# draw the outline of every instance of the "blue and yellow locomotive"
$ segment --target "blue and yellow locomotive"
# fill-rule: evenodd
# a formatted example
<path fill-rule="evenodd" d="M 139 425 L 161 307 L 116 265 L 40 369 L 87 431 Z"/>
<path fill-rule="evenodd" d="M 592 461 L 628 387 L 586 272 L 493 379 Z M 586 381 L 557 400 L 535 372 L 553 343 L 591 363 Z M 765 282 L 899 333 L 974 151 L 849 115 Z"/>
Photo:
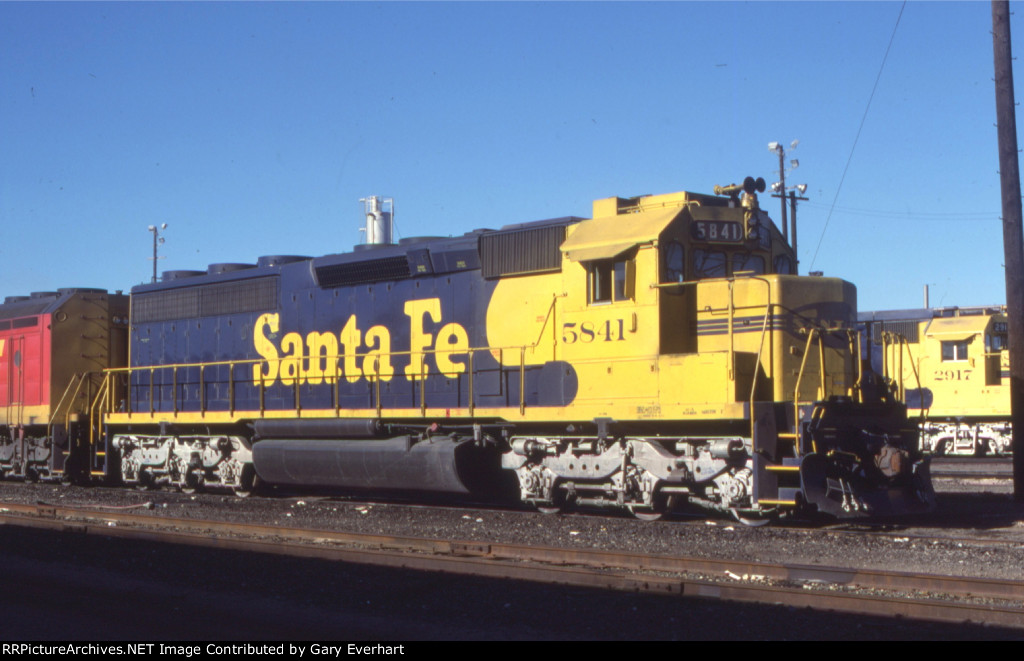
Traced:
<path fill-rule="evenodd" d="M 97 401 L 104 417 L 91 433 L 91 469 L 132 486 L 226 487 L 244 495 L 260 484 L 485 494 L 510 484 L 523 501 L 545 510 L 571 505 L 620 507 L 646 518 L 686 502 L 749 519 L 764 519 L 779 512 L 806 509 L 838 516 L 882 515 L 928 509 L 933 500 L 926 462 L 917 449 L 917 431 L 900 403 L 870 396 L 860 382 L 854 285 L 835 278 L 797 276 L 795 252 L 756 201 L 764 180 L 716 188 L 715 195 L 687 193 L 597 200 L 592 219 L 565 217 L 442 238 L 417 238 L 366 244 L 349 253 L 319 257 L 267 256 L 252 264 L 214 264 L 206 272 L 167 272 L 161 282 L 132 290 L 129 367 L 107 370 Z M 382 208 L 374 202 L 370 215 L 378 223 Z"/>

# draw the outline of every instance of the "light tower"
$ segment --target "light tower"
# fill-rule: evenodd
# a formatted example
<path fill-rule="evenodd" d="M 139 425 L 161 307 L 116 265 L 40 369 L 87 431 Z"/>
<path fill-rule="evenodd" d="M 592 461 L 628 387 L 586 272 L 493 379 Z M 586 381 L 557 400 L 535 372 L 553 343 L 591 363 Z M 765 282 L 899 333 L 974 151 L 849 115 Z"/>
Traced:
<path fill-rule="evenodd" d="M 159 232 L 160 230 L 164 230 L 168 227 L 167 223 L 162 223 L 159 228 L 154 225 L 149 225 L 147 229 L 153 233 L 153 257 L 152 255 L 153 266 L 152 283 L 157 283 L 157 277 L 158 245 L 165 242 L 164 238 L 160 237 Z"/>
<path fill-rule="evenodd" d="M 768 146 L 769 150 L 777 154 L 779 159 L 779 181 L 772 184 L 773 197 L 779 197 L 781 204 L 781 228 L 784 240 L 789 242 L 795 254 L 797 250 L 796 212 L 797 200 L 807 200 L 803 195 L 807 188 L 807 184 L 801 184 L 787 188 L 785 178 L 787 171 L 785 160 L 786 152 L 783 146 L 778 142 L 771 142 Z M 788 170 L 790 173 L 799 166 L 799 159 L 790 159 Z M 787 220 L 787 190 L 792 212 L 791 220 Z M 793 140 L 790 144 L 790 151 L 795 150 L 800 140 Z M 800 194 L 799 198 L 796 193 Z"/>
<path fill-rule="evenodd" d="M 786 170 L 785 161 L 786 153 L 784 147 L 778 142 L 770 142 L 768 145 L 769 150 L 777 154 L 779 159 L 779 182 L 773 183 L 772 188 L 773 192 L 780 194 L 783 198 L 781 202 L 781 226 L 784 237 L 788 237 L 787 228 L 787 213 L 785 197 L 785 180 Z M 790 172 L 799 166 L 799 162 L 796 158 L 790 161 Z M 799 143 L 799 139 L 791 141 L 790 150 L 794 150 Z"/>

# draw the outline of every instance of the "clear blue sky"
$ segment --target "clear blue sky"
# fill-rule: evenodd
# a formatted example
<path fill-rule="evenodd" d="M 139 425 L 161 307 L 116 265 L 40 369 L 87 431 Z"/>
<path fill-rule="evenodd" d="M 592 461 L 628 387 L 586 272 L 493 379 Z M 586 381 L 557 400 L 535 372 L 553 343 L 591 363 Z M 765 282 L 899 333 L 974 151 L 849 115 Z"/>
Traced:
<path fill-rule="evenodd" d="M 988 304 L 1005 301 L 989 2 L 907 3 L 844 181 L 844 171 L 902 6 L 900 2 L 216 3 L 2 3 L 0 7 L 0 296 L 77 286 L 125 289 L 150 279 L 152 236 L 146 226 L 167 222 L 159 270 L 202 269 L 214 262 L 254 262 L 259 255 L 344 253 L 360 240 L 361 196 L 393 196 L 400 236 L 461 234 L 472 229 L 567 215 L 589 216 L 593 198 L 686 190 L 704 192 L 753 174 L 774 182 L 778 163 L 767 142 L 801 140 L 790 156 L 801 161 L 786 183 L 807 183 L 810 200 L 799 208 L 801 272 L 814 269 L 855 282 L 863 310 L 921 306 L 923 285 L 930 284 L 932 305 Z M 1024 53 L 1024 23 L 1012 18 L 1015 54 Z M 763 206 L 778 217 L 777 201 L 762 195 Z"/>

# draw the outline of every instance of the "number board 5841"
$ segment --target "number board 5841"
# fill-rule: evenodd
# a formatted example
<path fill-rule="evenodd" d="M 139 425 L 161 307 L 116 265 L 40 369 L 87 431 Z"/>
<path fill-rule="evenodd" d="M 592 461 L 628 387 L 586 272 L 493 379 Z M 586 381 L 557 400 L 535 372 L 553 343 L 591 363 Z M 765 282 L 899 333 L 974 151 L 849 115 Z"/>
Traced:
<path fill-rule="evenodd" d="M 691 226 L 691 231 L 694 239 L 711 243 L 743 243 L 743 229 L 741 223 L 732 221 L 696 221 Z"/>

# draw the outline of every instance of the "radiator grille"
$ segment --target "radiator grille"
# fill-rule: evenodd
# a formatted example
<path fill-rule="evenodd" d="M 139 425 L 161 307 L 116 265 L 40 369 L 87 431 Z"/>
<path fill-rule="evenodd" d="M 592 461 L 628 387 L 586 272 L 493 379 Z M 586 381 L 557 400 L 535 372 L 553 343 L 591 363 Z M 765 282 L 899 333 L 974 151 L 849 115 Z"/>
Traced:
<path fill-rule="evenodd" d="M 378 259 L 316 267 L 315 271 L 317 280 L 320 287 L 328 288 L 349 285 L 409 278 L 411 274 L 407 256 L 401 255 Z"/>
<path fill-rule="evenodd" d="M 896 333 L 905 337 L 908 343 L 919 343 L 919 325 L 917 321 L 908 320 L 906 321 L 892 321 L 874 322 L 872 325 L 872 340 L 874 344 L 879 345 L 882 343 L 882 332 L 888 332 Z"/>
<path fill-rule="evenodd" d="M 134 295 L 132 302 L 132 313 L 133 323 L 142 323 L 253 312 L 258 312 L 277 309 L 279 298 L 279 282 L 277 276 L 198 286 Z"/>
<path fill-rule="evenodd" d="M 545 227 L 494 233 L 481 236 L 480 241 L 481 264 L 484 277 L 489 278 L 511 275 L 559 271 L 561 267 L 561 256 L 560 247 L 566 237 L 566 225 L 554 225 Z"/>

